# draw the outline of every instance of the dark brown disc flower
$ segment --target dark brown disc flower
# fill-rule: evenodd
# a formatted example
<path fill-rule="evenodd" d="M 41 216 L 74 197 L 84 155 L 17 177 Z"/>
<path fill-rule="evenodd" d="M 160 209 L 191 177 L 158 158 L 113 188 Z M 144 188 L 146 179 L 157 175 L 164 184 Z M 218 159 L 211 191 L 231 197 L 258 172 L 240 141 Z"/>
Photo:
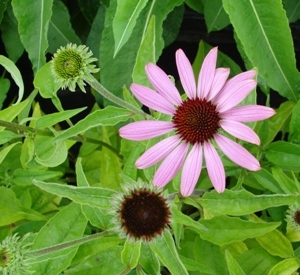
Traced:
<path fill-rule="evenodd" d="M 121 237 L 125 237 L 131 240 L 150 242 L 156 237 L 161 235 L 164 230 L 167 229 L 170 222 L 171 211 L 165 195 L 156 187 L 151 184 L 147 185 L 145 182 L 139 181 L 135 184 L 122 186 L 124 192 L 119 194 L 114 197 L 114 210 L 113 208 L 114 216 L 115 231 L 119 232 Z"/>

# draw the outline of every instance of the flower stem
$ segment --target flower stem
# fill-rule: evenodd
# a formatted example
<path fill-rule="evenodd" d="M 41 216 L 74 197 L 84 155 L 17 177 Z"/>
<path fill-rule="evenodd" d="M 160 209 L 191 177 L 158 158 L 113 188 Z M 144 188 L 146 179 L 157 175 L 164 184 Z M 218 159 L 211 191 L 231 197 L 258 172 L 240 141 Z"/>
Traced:
<path fill-rule="evenodd" d="M 147 115 L 142 110 L 132 105 L 120 98 L 116 96 L 110 92 L 103 86 L 91 75 L 93 81 L 87 81 L 91 87 L 92 87 L 101 95 L 110 101 L 124 108 L 142 116 L 144 117 Z"/>

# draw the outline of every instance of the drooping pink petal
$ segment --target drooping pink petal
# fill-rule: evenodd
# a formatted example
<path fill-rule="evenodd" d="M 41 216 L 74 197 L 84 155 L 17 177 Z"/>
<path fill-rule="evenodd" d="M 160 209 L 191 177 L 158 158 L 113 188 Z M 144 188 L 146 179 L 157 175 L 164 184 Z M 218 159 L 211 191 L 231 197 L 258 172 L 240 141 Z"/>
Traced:
<path fill-rule="evenodd" d="M 266 119 L 274 115 L 275 111 L 271 108 L 265 106 L 257 105 L 247 105 L 245 106 L 237 106 L 230 109 L 220 114 L 221 117 L 232 120 L 243 122 L 250 122 L 262 120 Z"/>
<path fill-rule="evenodd" d="M 257 134 L 248 126 L 240 122 L 235 121 L 231 120 L 221 120 L 220 122 L 220 126 L 227 132 L 233 136 L 239 139 L 258 145 L 260 145 L 260 140 Z"/>
<path fill-rule="evenodd" d="M 176 62 L 179 75 L 183 88 L 189 98 L 192 99 L 196 98 L 196 86 L 195 79 L 191 64 L 190 63 L 188 59 L 184 53 L 180 48 L 176 52 Z"/>
<path fill-rule="evenodd" d="M 149 120 L 145 121 L 141 121 L 133 122 L 121 128 L 120 127 L 119 133 L 122 138 L 125 138 L 131 140 L 135 140 L 137 141 L 149 139 L 162 135 L 171 131 L 174 127 L 173 123 L 172 122 L 160 121 Z"/>
<path fill-rule="evenodd" d="M 217 56 L 218 48 L 214 46 L 206 56 L 204 60 L 199 74 L 197 86 L 197 94 L 200 99 L 206 98 L 206 97 L 208 93 L 211 88 L 212 84 L 215 75 Z"/>
<path fill-rule="evenodd" d="M 152 63 L 150 63 L 146 65 L 146 73 L 150 82 L 155 89 L 160 94 L 173 104 L 177 106 L 179 106 L 180 105 L 182 101 L 179 93 L 175 85 L 162 69 L 160 68 L 156 65 Z"/>
<path fill-rule="evenodd" d="M 216 150 L 210 142 L 204 142 L 203 147 L 204 154 L 207 170 L 210 180 L 211 180 L 214 187 L 218 193 L 222 193 L 225 189 L 225 171 L 221 159 L 218 154 Z"/>
<path fill-rule="evenodd" d="M 214 137 L 216 142 L 219 147 L 229 159 L 238 165 L 242 167 L 252 171 L 256 171 L 260 169 L 260 165 L 257 159 L 251 154 L 243 147 L 237 143 L 231 140 L 226 137 L 219 134 L 216 134 Z"/>
<path fill-rule="evenodd" d="M 173 115 L 176 111 L 173 105 L 166 99 L 161 95 L 155 91 L 145 86 L 144 86 L 137 84 L 132 84 L 130 88 L 133 93 L 138 100 L 143 104 L 152 109 L 169 115 Z"/>
<path fill-rule="evenodd" d="M 257 82 L 256 81 L 252 79 L 248 79 L 241 82 L 237 82 L 233 85 L 225 85 L 218 97 L 217 106 L 217 111 L 220 112 L 224 112 L 235 106 L 241 102 L 256 86 Z"/>
<path fill-rule="evenodd" d="M 201 145 L 197 143 L 198 144 L 194 144 L 190 152 L 187 157 L 183 166 L 181 178 L 181 183 L 180 188 L 182 196 L 188 196 L 192 193 L 199 178 L 201 172 L 202 166 L 203 153 L 202 152 L 202 147 Z"/>
<path fill-rule="evenodd" d="M 156 172 L 154 176 L 153 181 L 154 185 L 158 187 L 162 187 L 166 185 L 168 182 L 172 180 L 179 170 L 182 165 L 186 155 L 188 148 L 189 145 L 186 143 L 181 143 L 165 158 Z"/>
<path fill-rule="evenodd" d="M 142 169 L 149 167 L 155 164 L 160 161 L 164 158 L 178 145 L 181 140 L 178 135 L 174 135 L 167 138 L 159 142 L 150 148 L 142 155 L 138 158 L 135 164 L 137 168 Z"/>
<path fill-rule="evenodd" d="M 211 88 L 207 96 L 207 100 L 209 101 L 215 97 L 218 94 L 225 84 L 230 72 L 230 69 L 228 68 L 217 68 L 215 74 Z"/>

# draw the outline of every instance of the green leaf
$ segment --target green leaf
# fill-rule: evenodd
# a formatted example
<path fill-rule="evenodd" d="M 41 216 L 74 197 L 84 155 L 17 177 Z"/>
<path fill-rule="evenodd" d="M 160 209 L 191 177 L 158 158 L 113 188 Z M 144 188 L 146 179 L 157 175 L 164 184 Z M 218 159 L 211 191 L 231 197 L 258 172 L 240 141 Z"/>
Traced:
<path fill-rule="evenodd" d="M 267 195 L 255 195 L 245 190 L 234 191 L 230 190 L 225 190 L 223 193 L 219 194 L 215 191 L 205 193 L 203 197 L 197 200 L 208 212 L 214 215 L 232 215 L 237 216 L 250 214 L 254 212 L 260 211 L 267 208 L 272 207 L 283 205 L 289 205 L 293 203 L 297 200 L 298 196 L 292 195 L 281 194 Z"/>
<path fill-rule="evenodd" d="M 271 168 L 274 179 L 279 183 L 281 188 L 283 189 L 286 194 L 299 194 L 300 192 L 300 188 L 299 183 L 296 178 L 292 179 L 289 177 L 287 175 L 282 169 L 276 166 Z"/>
<path fill-rule="evenodd" d="M 253 172 L 250 173 L 250 180 L 253 180 L 253 178 L 262 186 L 267 189 L 273 192 L 274 193 L 281 194 L 286 193 L 282 188 L 283 186 L 277 182 L 272 174 L 267 170 L 263 168 L 261 170 Z"/>
<path fill-rule="evenodd" d="M 43 170 L 33 170 L 35 169 L 25 170 L 20 168 L 14 170 L 12 176 L 12 181 L 16 184 L 22 186 L 32 186 L 32 181 L 35 180 L 41 180 L 39 181 L 47 180 L 60 177 L 64 174 L 63 173 L 59 171 Z"/>
<path fill-rule="evenodd" d="M 135 242 L 129 241 L 127 240 L 124 245 L 123 252 L 122 250 L 121 257 L 122 261 L 128 268 L 132 269 L 136 267 L 138 263 L 140 255 L 141 246 L 141 242 Z"/>
<path fill-rule="evenodd" d="M 113 106 L 109 106 L 104 109 L 97 110 L 90 114 L 80 121 L 75 125 L 68 129 L 63 132 L 56 137 L 56 140 L 63 140 L 76 135 L 84 132 L 94 127 L 103 126 L 110 126 L 115 125 L 120 122 L 128 120 L 131 116 L 131 112 L 125 109 Z"/>
<path fill-rule="evenodd" d="M 33 66 L 34 73 L 36 73 L 46 62 L 45 54 L 48 47 L 47 33 L 48 29 L 48 25 L 51 17 L 53 0 L 12 0 L 13 11 L 18 21 L 18 25 L 19 33 L 21 40 L 28 54 Z"/>
<path fill-rule="evenodd" d="M 182 263 L 179 257 L 171 234 L 169 230 L 165 230 L 162 235 L 161 237 L 156 238 L 155 242 L 150 242 L 149 245 L 152 250 L 158 257 L 163 264 L 165 266 L 166 266 L 172 275 L 181 275 L 188 274 L 188 273 L 185 267 Z"/>
<path fill-rule="evenodd" d="M 83 108 L 78 108 L 55 113 L 48 114 L 41 117 L 36 120 L 36 128 L 45 128 L 53 126 L 58 123 L 66 120 L 76 115 L 86 109 L 86 107 L 81 107 Z"/>
<path fill-rule="evenodd" d="M 17 104 L 15 104 L 11 106 L 0 111 L 0 119 L 4 121 L 10 122 L 19 115 L 22 111 L 29 103 L 29 102 L 27 99 Z M 4 130 L 6 128 L 1 126 L 0 127 L 0 132 Z"/>
<path fill-rule="evenodd" d="M 107 215 L 107 211 L 100 209 L 101 208 L 88 205 L 81 205 L 83 214 L 84 214 L 86 218 L 92 225 L 102 229 L 107 229 L 108 226 L 111 219 L 111 216 Z M 86 177 L 83 170 L 82 163 L 82 158 L 78 158 L 75 165 L 76 177 L 78 187 L 88 187 L 90 186 Z"/>
<path fill-rule="evenodd" d="M 282 131 L 283 126 L 287 123 L 288 123 L 291 115 L 292 114 L 295 103 L 289 101 L 285 101 L 287 102 L 282 103 L 278 109 L 276 110 L 276 114 L 270 118 L 266 120 L 259 122 L 256 123 L 255 133 L 256 132 L 257 132 L 261 140 L 262 146 L 264 147 L 271 143 L 279 132 Z M 264 130 L 268 128 L 268 131 Z"/>
<path fill-rule="evenodd" d="M 278 230 L 274 230 L 269 232 L 264 235 L 256 237 L 256 239 L 261 246 L 272 255 L 281 257 L 282 258 L 288 258 L 295 257 L 292 245 L 288 239 L 280 232 Z"/>
<path fill-rule="evenodd" d="M 49 62 L 42 66 L 35 76 L 34 81 L 34 85 L 39 91 L 39 92 L 43 98 L 52 98 L 56 96 L 56 92 L 59 90 L 60 86 L 61 85 L 57 82 L 56 82 L 54 77 L 51 71 L 51 62 Z"/>
<path fill-rule="evenodd" d="M 147 1 L 145 8 L 141 11 L 140 15 L 137 19 L 135 27 L 132 32 L 132 33 L 127 42 L 114 57 L 114 46 L 114 38 L 112 22 L 114 16 L 117 8 L 117 0 L 111 1 L 106 13 L 104 28 L 101 39 L 100 47 L 99 60 L 101 60 L 101 84 L 114 94 L 121 97 L 122 95 L 122 88 L 124 85 L 129 86 L 132 82 L 131 77 L 133 69 L 136 63 L 136 56 L 144 37 L 152 15 L 155 15 L 155 50 L 151 49 L 156 54 L 155 59 L 157 60 L 162 51 L 164 46 L 164 42 L 162 37 L 163 33 L 163 23 L 170 12 L 172 12 L 175 7 L 182 4 L 184 0 L 162 1 Z"/>
<path fill-rule="evenodd" d="M 149 86 L 149 81 L 144 71 L 144 69 L 147 63 L 151 62 L 155 63 L 156 59 L 155 46 L 155 41 L 156 37 L 155 30 L 155 18 L 154 14 L 151 18 L 145 34 L 138 50 L 135 64 L 133 69 L 132 78 L 132 79 L 134 83 L 138 83 L 141 85 Z"/>
<path fill-rule="evenodd" d="M 122 47 L 128 40 L 132 33 L 133 29 L 136 25 L 136 21 L 141 12 L 146 5 L 148 0 L 118 0 L 117 5 L 115 16 L 114 16 L 112 25 L 115 43 L 114 52 L 114 58 Z"/>
<path fill-rule="evenodd" d="M 215 0 L 213 1 L 209 0 L 205 0 L 203 1 L 204 7 L 204 11 L 203 9 L 207 30 L 208 34 L 209 33 L 213 31 L 217 31 L 222 29 L 229 25 L 230 23 L 229 18 L 224 9 L 222 4 L 222 0 Z"/>
<path fill-rule="evenodd" d="M 277 141 L 272 143 L 271 143 L 267 148 L 265 152 L 266 156 L 267 159 L 274 164 L 279 166 L 284 170 L 300 171 L 300 165 L 299 167 L 300 159 L 300 145 L 294 144 L 288 142 L 282 141 Z"/>
<path fill-rule="evenodd" d="M 53 137 L 37 135 L 34 139 L 35 161 L 40 164 L 47 167 L 54 167 L 58 166 L 64 162 L 67 158 L 68 154 L 68 150 L 66 142 L 63 140 L 57 141 L 53 135 Z"/>
<path fill-rule="evenodd" d="M 18 94 L 18 98 L 16 103 L 14 104 L 18 104 L 22 99 L 24 92 L 24 87 L 23 80 L 21 74 L 19 70 L 16 66 L 11 60 L 6 57 L 2 55 L 0 55 L 0 63 L 11 75 L 13 79 L 19 88 Z"/>
<path fill-rule="evenodd" d="M 7 8 L 5 15 L 0 25 L 1 31 L 2 42 L 4 43 L 5 49 L 7 53 L 9 58 L 14 62 L 16 62 L 20 58 L 24 51 L 24 48 L 20 39 L 18 31 L 18 23 L 13 13 L 11 5 L 10 4 Z M 1 0 L 7 3 L 9 1 L 3 0 Z M 0 4 L 0 9 L 4 6 Z"/>
<path fill-rule="evenodd" d="M 40 250 L 36 257 L 36 261 L 31 264 L 33 270 L 36 270 L 35 275 L 42 274 L 59 274 L 68 267 L 77 251 L 79 244 L 69 247 L 67 246 L 57 250 L 51 248 L 52 246 L 61 244 L 65 242 L 71 241 L 82 237 L 87 223 L 85 218 L 81 211 L 81 206 L 74 203 L 72 203 L 62 209 L 46 223 L 36 236 L 31 249 Z M 39 252 L 44 248 L 47 250 L 43 253 Z"/>
<path fill-rule="evenodd" d="M 77 203 L 87 205 L 99 207 L 103 209 L 111 209 L 111 196 L 116 193 L 114 190 L 98 187 L 78 187 L 67 185 L 61 185 L 63 184 L 45 182 L 34 180 L 33 184 L 45 191 L 56 195 L 61 197 L 65 197 Z"/>
<path fill-rule="evenodd" d="M 251 249 L 250 249 L 237 258 L 237 261 L 247 275 L 268 274 L 269 270 L 275 266 L 279 261 L 277 257 L 271 255 L 262 248 L 260 247 L 256 247 Z"/>
<path fill-rule="evenodd" d="M 19 135 L 13 132 L 4 130 L 5 131 L 0 132 L 0 143 L 1 145 L 6 143 L 12 140 L 12 139 L 20 137 Z"/>
<path fill-rule="evenodd" d="M 15 145 L 20 144 L 20 142 L 15 142 L 17 143 L 13 143 L 3 148 L 1 148 L 2 150 L 0 152 L 0 164 L 1 164 L 7 155 L 10 151 Z"/>
<path fill-rule="evenodd" d="M 300 144 L 300 129 L 299 125 L 300 117 L 300 100 L 299 100 L 294 107 L 292 111 L 290 125 L 289 130 L 289 141 Z"/>
<path fill-rule="evenodd" d="M 151 249 L 148 245 L 149 244 L 142 243 L 140 256 L 139 261 L 139 263 L 147 273 L 148 274 L 156 274 L 156 275 L 160 274 L 160 271 L 161 269 L 159 260 L 157 256 Z"/>
<path fill-rule="evenodd" d="M 238 241 L 242 241 L 248 238 L 251 238 L 263 235 L 277 228 L 281 224 L 278 222 L 255 222 L 251 221 L 243 220 L 237 217 L 217 216 L 207 220 L 201 219 L 199 222 L 207 228 L 207 231 L 203 231 L 199 232 L 202 239 L 206 240 L 218 245 L 223 245 Z"/>
<path fill-rule="evenodd" d="M 290 23 L 297 21 L 299 18 L 300 20 L 300 2 L 297 0 L 283 0 L 282 2 L 287 14 L 287 17 Z"/>
<path fill-rule="evenodd" d="M 228 270 L 230 275 L 246 275 L 242 269 L 234 258 L 227 249 L 225 252 L 225 258 L 228 266 Z"/>
<path fill-rule="evenodd" d="M 269 87 L 277 91 L 283 96 L 292 101 L 297 101 L 299 98 L 300 75 L 296 68 L 296 63 L 292 37 L 284 9 L 280 0 L 243 0 L 237 1 L 223 0 L 223 5 L 225 10 L 228 14 L 231 22 L 234 27 L 235 31 L 243 46 L 245 53 L 253 66 L 258 68 L 259 75 L 265 80 Z"/>
<path fill-rule="evenodd" d="M 52 9 L 53 13 L 51 17 L 49 24 L 48 36 L 49 46 L 48 51 L 52 53 L 56 52 L 57 49 L 61 46 L 67 45 L 69 43 L 74 43 L 80 46 L 81 42 L 79 38 L 72 27 L 70 20 L 70 16 L 67 8 L 62 1 L 54 1 Z"/>
<path fill-rule="evenodd" d="M 2 109 L 3 105 L 3 103 L 5 99 L 10 87 L 10 83 L 9 79 L 4 78 L 0 78 L 0 109 Z"/>
<path fill-rule="evenodd" d="M 279 275 L 291 274 L 295 274 L 295 273 L 298 269 L 300 266 L 298 260 L 295 258 L 289 258 L 291 259 L 286 259 L 280 262 L 273 266 L 271 270 L 269 271 L 268 275 L 276 275 L 281 274 Z"/>
<path fill-rule="evenodd" d="M 1 25 L 3 17 L 3 15 L 7 8 L 7 5 L 8 1 L 6 0 L 0 0 L 0 25 Z"/>
<path fill-rule="evenodd" d="M 43 215 L 38 212 L 31 209 L 29 209 L 21 205 L 21 202 L 17 199 L 15 194 L 12 190 L 2 186 L 0 186 L 0 194 L 1 192 L 0 201 L 0 207 L 1 211 L 0 220 L 0 226 L 6 226 L 21 220 L 43 220 L 45 219 Z"/>

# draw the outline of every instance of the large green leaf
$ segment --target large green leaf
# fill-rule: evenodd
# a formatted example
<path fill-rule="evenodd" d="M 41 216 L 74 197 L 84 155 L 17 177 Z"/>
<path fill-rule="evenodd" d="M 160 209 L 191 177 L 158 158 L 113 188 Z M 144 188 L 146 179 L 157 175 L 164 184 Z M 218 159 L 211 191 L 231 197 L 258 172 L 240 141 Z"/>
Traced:
<path fill-rule="evenodd" d="M 300 117 L 300 100 L 299 100 L 294 107 L 292 111 L 290 125 L 289 137 L 289 141 L 293 142 L 294 143 L 300 144 L 300 129 L 299 125 Z"/>
<path fill-rule="evenodd" d="M 270 144 L 267 148 L 265 153 L 268 160 L 274 164 L 279 166 L 283 169 L 285 170 L 300 171 L 300 165 L 299 167 L 300 159 L 300 145 L 294 144 L 288 142 L 282 141 L 277 141 L 275 142 Z"/>
<path fill-rule="evenodd" d="M 0 207 L 1 211 L 0 220 L 0 226 L 7 226 L 12 224 L 13 223 L 18 221 L 27 219 L 28 220 L 43 220 L 45 219 L 43 215 L 31 209 L 25 208 L 27 207 L 22 206 L 21 202 L 17 199 L 15 194 L 12 190 L 2 186 L 0 188 L 1 195 L 0 198 Z"/>
<path fill-rule="evenodd" d="M 61 197 L 65 197 L 77 203 L 87 205 L 99 207 L 103 209 L 111 209 L 111 196 L 116 192 L 109 189 L 98 187 L 77 187 L 55 183 L 44 182 L 42 181 L 34 180 L 33 182 L 35 185 L 43 190 Z"/>
<path fill-rule="evenodd" d="M 282 261 L 273 266 L 271 270 L 269 271 L 268 275 L 274 275 L 283 274 L 281 275 L 288 274 L 295 274 L 295 273 L 298 269 L 300 267 L 299 262 L 297 258 L 290 258 Z"/>
<path fill-rule="evenodd" d="M 207 228 L 207 231 L 199 231 L 201 238 L 216 244 L 219 245 L 223 245 L 234 242 L 238 241 L 242 241 L 248 238 L 251 238 L 263 235 L 273 230 L 281 224 L 277 222 L 255 222 L 251 221 L 243 220 L 237 217 L 217 216 L 207 220 L 201 219 L 199 222 Z"/>
<path fill-rule="evenodd" d="M 36 73 L 46 62 L 45 54 L 48 47 L 48 42 L 47 38 L 48 26 L 52 11 L 52 6 L 53 0 L 12 0 L 13 11 L 18 21 L 18 28 L 20 37 L 23 44 L 28 54 L 33 66 L 34 73 Z"/>
<path fill-rule="evenodd" d="M 290 23 L 293 22 L 298 21 L 296 20 L 300 19 L 300 1 L 298 0 L 283 0 L 282 2 L 287 14 L 287 17 Z"/>
<path fill-rule="evenodd" d="M 108 9 L 107 9 L 105 21 L 105 28 L 102 34 L 100 46 L 100 56 L 99 56 L 101 71 L 101 84 L 117 96 L 122 96 L 122 87 L 125 85 L 129 86 L 132 81 L 131 78 L 132 72 L 136 62 L 136 56 L 144 37 L 152 15 L 155 15 L 155 45 L 149 45 L 149 50 L 154 51 L 150 48 L 155 46 L 155 59 L 157 60 L 164 46 L 164 42 L 162 38 L 163 30 L 163 23 L 169 13 L 172 12 L 175 7 L 182 4 L 184 0 L 176 0 L 160 1 L 156 0 L 147 2 L 147 4 L 138 17 L 132 33 L 127 42 L 114 57 L 114 42 L 113 25 L 112 21 L 117 8 L 117 0 L 112 0 Z"/>
<path fill-rule="evenodd" d="M 155 242 L 150 242 L 149 245 L 153 252 L 157 255 L 160 260 L 168 269 L 173 275 L 181 275 L 188 274 L 187 270 L 186 269 L 182 263 L 178 255 L 171 233 L 167 230 L 165 230 L 162 235 L 162 236 L 156 239 Z"/>
<path fill-rule="evenodd" d="M 128 40 L 132 33 L 134 26 L 135 28 L 136 21 L 142 10 L 147 4 L 147 0 L 118 0 L 117 5 L 116 11 L 115 15 L 113 19 L 113 30 L 115 43 L 114 56 L 117 54 L 122 47 Z"/>
<path fill-rule="evenodd" d="M 235 216 L 250 214 L 254 212 L 260 211 L 267 208 L 272 207 L 283 205 L 289 205 L 296 201 L 298 197 L 294 195 L 277 194 L 271 195 L 255 195 L 245 190 L 234 191 L 230 190 L 225 190 L 225 192 L 219 194 L 215 191 L 210 192 L 205 194 L 202 198 L 196 200 L 209 212 L 214 215 L 237 215 Z"/>
<path fill-rule="evenodd" d="M 72 27 L 70 20 L 70 16 L 67 8 L 63 2 L 58 0 L 53 2 L 53 13 L 51 19 L 49 23 L 49 29 L 48 34 L 49 46 L 48 51 L 52 53 L 56 52 L 56 51 L 60 46 L 64 46 L 69 43 L 82 44 L 79 38 Z"/>
<path fill-rule="evenodd" d="M 213 31 L 217 31 L 222 29 L 229 25 L 230 23 L 228 16 L 225 11 L 222 4 L 222 0 L 205 0 L 203 1 L 204 7 L 204 16 L 208 33 Z"/>
<path fill-rule="evenodd" d="M 283 96 L 293 101 L 299 100 L 300 75 L 296 68 L 296 63 L 292 37 L 285 11 L 280 0 L 241 0 L 237 1 L 229 0 L 223 0 L 223 5 L 225 10 L 228 14 L 231 22 L 244 48 L 245 53 L 253 66 L 258 68 L 259 74 L 271 88 L 277 91 Z"/>
<path fill-rule="evenodd" d="M 6 57 L 2 55 L 0 55 L 0 65 L 2 65 L 11 75 L 15 82 L 19 88 L 19 92 L 18 99 L 16 103 L 19 103 L 22 99 L 24 92 L 24 87 L 23 80 L 21 74 L 19 70 L 16 66 L 11 60 Z"/>
<path fill-rule="evenodd" d="M 57 245 L 80 238 L 83 234 L 87 223 L 85 218 L 81 211 L 80 205 L 73 203 L 71 203 L 56 214 L 46 223 L 36 236 L 31 249 L 37 250 L 45 248 L 49 248 L 51 249 L 42 252 L 41 250 L 37 255 L 35 263 L 31 267 L 35 271 L 34 275 L 45 274 L 59 274 L 69 266 L 77 250 L 78 245 L 67 247 L 55 250 L 50 248 L 51 246 Z"/>
<path fill-rule="evenodd" d="M 112 106 L 109 106 L 104 109 L 97 110 L 90 114 L 73 126 L 60 134 L 56 138 L 56 140 L 63 140 L 76 135 L 94 127 L 103 126 L 115 125 L 120 122 L 128 120 L 131 116 L 131 112 L 125 109 L 120 108 Z"/>

